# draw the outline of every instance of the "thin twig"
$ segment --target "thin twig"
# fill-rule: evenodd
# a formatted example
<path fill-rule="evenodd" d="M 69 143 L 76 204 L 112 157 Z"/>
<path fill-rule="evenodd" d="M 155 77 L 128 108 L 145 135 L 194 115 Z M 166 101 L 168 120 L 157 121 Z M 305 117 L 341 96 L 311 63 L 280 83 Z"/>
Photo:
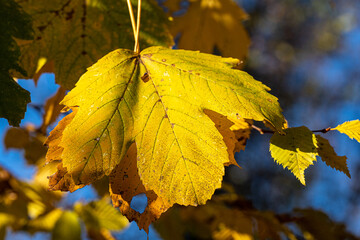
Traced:
<path fill-rule="evenodd" d="M 128 10 L 129 8 L 129 13 L 131 21 L 133 32 L 135 41 L 136 43 L 136 37 L 137 33 L 136 30 L 136 26 L 135 19 L 132 7 L 131 0 L 127 0 Z"/>
<path fill-rule="evenodd" d="M 267 133 L 271 133 L 271 134 L 275 133 L 275 132 L 271 130 L 263 129 L 254 125 L 252 125 L 252 128 L 256 130 L 261 134 Z M 329 127 L 327 128 L 326 128 L 319 130 L 312 130 L 310 131 L 314 133 L 317 132 L 326 133 L 330 131 L 332 129 Z"/>
<path fill-rule="evenodd" d="M 141 11 L 141 5 L 142 1 L 140 0 L 138 0 L 138 4 L 137 17 L 137 26 L 135 38 L 135 43 L 134 52 L 138 53 L 139 51 L 139 37 L 140 27 Z"/>
<path fill-rule="evenodd" d="M 315 133 L 316 132 L 326 133 L 330 131 L 331 129 L 331 127 L 330 127 L 323 129 L 319 130 L 315 130 L 311 131 Z"/>

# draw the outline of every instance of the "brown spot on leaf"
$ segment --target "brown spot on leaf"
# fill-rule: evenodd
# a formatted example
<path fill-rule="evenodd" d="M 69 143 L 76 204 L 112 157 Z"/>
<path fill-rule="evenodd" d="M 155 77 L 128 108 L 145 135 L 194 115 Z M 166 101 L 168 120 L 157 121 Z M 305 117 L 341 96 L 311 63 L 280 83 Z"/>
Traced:
<path fill-rule="evenodd" d="M 149 81 L 149 76 L 147 72 L 145 73 L 144 74 L 141 78 L 144 83 L 145 81 L 145 83 Z"/>

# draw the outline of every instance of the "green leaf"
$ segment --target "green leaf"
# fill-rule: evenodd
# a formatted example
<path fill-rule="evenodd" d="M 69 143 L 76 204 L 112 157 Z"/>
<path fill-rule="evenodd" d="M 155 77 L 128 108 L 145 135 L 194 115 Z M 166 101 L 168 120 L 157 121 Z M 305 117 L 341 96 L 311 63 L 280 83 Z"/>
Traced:
<path fill-rule="evenodd" d="M 229 163 L 227 148 L 221 135 L 204 110 L 208 109 L 233 119 L 242 118 L 270 122 L 280 132 L 284 121 L 277 98 L 268 93 L 269 88 L 242 71 L 233 69 L 240 61 L 191 51 L 173 50 L 161 47 L 150 47 L 137 55 L 129 50 L 117 50 L 110 53 L 89 69 L 81 78 L 74 89 L 63 99 L 62 104 L 79 109 L 74 118 L 64 129 L 59 146 L 63 148 L 61 156 L 62 162 L 77 184 L 88 184 L 110 173 L 124 156 L 131 143 L 136 142 L 137 148 L 137 164 L 141 180 L 147 190 L 151 189 L 160 197 L 170 204 L 177 203 L 185 205 L 204 204 L 221 185 L 225 164 Z"/>
<path fill-rule="evenodd" d="M 14 38 L 29 39 L 32 32 L 30 19 L 13 0 L 0 1 L 0 14 L 4 20 L 0 20 L 0 33 L 1 31 L 0 40 L 0 118 L 6 118 L 11 126 L 19 126 L 21 119 L 23 119 L 26 111 L 26 107 L 30 100 L 30 93 L 21 87 L 18 83 L 14 81 L 10 74 L 10 71 L 15 70 L 25 75 L 27 73 L 18 65 L 18 59 L 20 55 L 19 49 L 15 42 Z"/>
<path fill-rule="evenodd" d="M 71 211 L 64 211 L 63 213 L 57 221 L 52 232 L 52 240 L 61 240 L 66 239 L 77 240 L 81 240 L 81 228 L 79 219 L 76 213 Z"/>
<path fill-rule="evenodd" d="M 111 205 L 108 197 L 98 201 L 91 202 L 86 205 L 79 204 L 75 205 L 75 210 L 79 215 L 86 225 L 87 229 L 90 229 L 99 231 L 102 229 L 106 229 L 112 231 L 117 231 L 122 229 L 128 225 L 128 220 L 116 209 Z"/>
<path fill-rule="evenodd" d="M 54 72 L 57 83 L 68 89 L 73 88 L 76 82 L 86 69 L 106 54 L 111 51 L 118 48 L 128 48 L 132 49 L 134 45 L 134 39 L 127 5 L 125 0 L 60 1 L 37 0 L 29 1 L 23 1 L 17 0 L 26 11 L 31 15 L 34 20 L 35 40 L 31 42 L 26 42 L 22 43 L 21 48 L 22 56 L 21 61 L 22 65 L 29 75 L 29 77 L 34 77 L 41 66 L 44 66 L 44 59 L 48 62 L 54 62 Z M 167 28 L 167 20 L 161 8 L 159 8 L 154 0 L 144 0 L 142 3 L 142 17 L 140 35 L 140 47 L 146 47 L 154 45 L 171 46 L 173 43 L 172 38 Z M 137 0 L 132 0 L 134 9 L 137 5 Z"/>
<path fill-rule="evenodd" d="M 333 130 L 337 130 L 340 132 L 345 134 L 352 139 L 354 139 L 360 142 L 360 121 L 358 120 L 352 120 L 354 121 L 349 121 L 339 125 L 335 128 L 330 129 Z"/>
<path fill-rule="evenodd" d="M 316 139 L 318 147 L 318 153 L 322 160 L 323 161 L 329 166 L 335 169 L 344 173 L 350 178 L 351 178 L 349 170 L 346 162 L 347 158 L 346 156 L 338 156 L 331 145 L 330 144 L 328 140 L 324 138 L 319 135 L 316 135 Z"/>
<path fill-rule="evenodd" d="M 284 130 L 287 135 L 280 135 L 279 133 L 275 133 L 272 137 L 270 141 L 270 151 L 272 156 L 278 164 L 281 164 L 284 168 L 288 168 L 300 181 L 305 186 L 305 180 L 304 171 L 311 165 L 316 161 L 316 156 L 318 155 L 317 148 L 316 136 L 306 127 L 302 126 L 303 127 L 289 128 Z"/>

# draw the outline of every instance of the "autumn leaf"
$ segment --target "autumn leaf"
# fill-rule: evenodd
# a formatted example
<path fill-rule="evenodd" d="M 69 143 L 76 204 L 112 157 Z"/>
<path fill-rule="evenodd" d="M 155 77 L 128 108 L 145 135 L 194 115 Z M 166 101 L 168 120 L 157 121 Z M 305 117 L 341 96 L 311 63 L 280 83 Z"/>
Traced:
<path fill-rule="evenodd" d="M 136 221 L 139 229 L 143 229 L 148 233 L 150 224 L 159 218 L 171 205 L 167 204 L 151 190 L 147 191 L 141 181 L 137 167 L 137 160 L 136 145 L 132 144 L 128 150 L 127 154 L 112 172 L 109 178 L 110 187 L 109 188 L 112 201 L 114 206 L 119 208 L 122 214 L 127 217 L 131 221 Z M 140 194 L 145 194 L 147 198 L 147 205 L 143 213 L 139 213 L 130 207 L 132 198 Z"/>
<path fill-rule="evenodd" d="M 49 190 L 55 190 L 68 191 L 72 192 L 76 190 L 85 186 L 84 184 L 76 184 L 71 176 L 63 165 L 61 161 L 61 155 L 64 149 L 59 145 L 62 139 L 63 135 L 63 131 L 66 126 L 72 121 L 78 109 L 73 108 L 73 112 L 64 117 L 58 124 L 56 128 L 52 131 L 47 139 L 44 144 L 48 146 L 48 150 L 46 156 L 46 164 L 50 164 L 57 163 L 57 170 L 53 174 L 49 176 Z"/>
<path fill-rule="evenodd" d="M 208 109 L 233 119 L 242 118 L 260 121 L 267 120 L 281 132 L 284 120 L 276 97 L 266 92 L 270 89 L 255 80 L 246 73 L 232 68 L 240 62 L 236 59 L 226 58 L 191 51 L 175 50 L 159 47 L 150 47 L 137 55 L 129 50 L 116 50 L 100 60 L 83 75 L 75 87 L 64 99 L 61 103 L 70 108 L 78 106 L 78 110 L 71 122 L 53 129 L 55 133 L 62 129 L 60 143 L 54 144 L 62 149 L 61 156 L 62 163 L 74 180 L 75 184 L 89 184 L 105 175 L 109 175 L 124 157 L 130 145 L 135 141 L 137 146 L 137 166 L 141 180 L 147 190 L 152 190 L 169 205 L 176 203 L 187 205 L 203 204 L 211 197 L 216 188 L 220 187 L 225 165 L 229 163 L 229 153 L 221 135 L 203 110 Z M 51 146 L 51 139 L 47 143 Z"/>
<path fill-rule="evenodd" d="M 310 239 L 319 239 L 334 240 L 343 239 L 356 240 L 359 238 L 348 232 L 345 225 L 340 223 L 335 222 L 327 216 L 324 212 L 317 210 L 309 208 L 310 209 L 295 209 L 296 223 L 305 234 L 305 232 Z"/>
<path fill-rule="evenodd" d="M 304 171 L 315 161 L 318 154 L 317 147 L 318 147 L 315 135 L 306 127 L 302 126 L 303 127 L 288 128 L 283 131 L 287 134 L 285 135 L 280 135 L 279 133 L 275 133 L 272 137 L 270 141 L 270 149 L 271 155 L 277 163 L 290 170 L 303 185 L 305 185 L 305 180 Z"/>
<path fill-rule="evenodd" d="M 11 126 L 19 126 L 20 122 L 24 117 L 27 105 L 30 101 L 30 93 L 21 87 L 11 76 L 11 71 L 16 71 L 20 72 L 24 75 L 26 75 L 24 69 L 20 67 L 19 63 L 20 51 L 14 39 L 16 38 L 21 39 L 31 39 L 32 37 L 31 24 L 30 17 L 22 11 L 20 7 L 12 0 L 0 1 L 0 14 L 3 18 L 0 22 L 0 29 L 1 33 L 0 38 L 0 118 L 6 118 Z"/>
<path fill-rule="evenodd" d="M 338 156 L 331 145 L 330 144 L 328 140 L 324 138 L 319 135 L 316 135 L 316 139 L 318 147 L 318 149 L 317 147 L 318 153 L 322 160 L 323 161 L 329 166 L 335 169 L 344 173 L 350 178 L 351 178 L 349 170 L 346 162 L 347 158 L 346 156 Z"/>
<path fill-rule="evenodd" d="M 56 82 L 67 89 L 73 88 L 76 82 L 89 66 L 109 52 L 120 47 L 125 48 L 132 48 L 134 43 L 130 20 L 127 6 L 125 0 L 67 1 L 28 0 L 24 1 L 16 0 L 32 18 L 35 37 L 33 41 L 24 41 L 20 42 L 22 56 L 21 57 L 21 65 L 27 72 L 29 77 L 38 78 L 40 73 L 45 72 L 53 66 Z M 154 45 L 171 46 L 173 43 L 172 38 L 167 28 L 167 20 L 162 10 L 159 8 L 154 0 L 144 0 L 142 3 L 142 18 L 140 34 L 140 45 L 145 47 Z M 133 0 L 134 8 L 137 4 L 137 0 Z M 17 74 L 18 77 L 26 77 L 21 74 Z"/>
<path fill-rule="evenodd" d="M 46 58 L 42 57 L 38 60 L 38 62 L 37 67 L 34 75 L 33 76 L 33 80 L 36 86 L 40 77 L 43 73 L 52 73 L 55 71 L 54 68 L 54 62 L 53 60 L 49 61 Z"/>
<path fill-rule="evenodd" d="M 352 120 L 354 121 L 349 121 L 339 125 L 335 128 L 330 129 L 333 130 L 337 130 L 340 132 L 345 134 L 352 139 L 354 139 L 360 142 L 360 121 L 358 120 Z"/>
<path fill-rule="evenodd" d="M 4 145 L 6 149 L 12 148 L 21 149 L 25 148 L 29 143 L 30 141 L 30 136 L 29 131 L 26 130 L 28 129 L 18 128 L 9 128 L 5 134 L 4 141 Z"/>
<path fill-rule="evenodd" d="M 250 207 L 244 207 L 246 203 L 242 199 L 236 195 L 217 195 L 204 206 L 181 208 L 183 207 L 174 207 L 158 221 L 154 225 L 156 229 L 164 240 L 173 239 L 182 239 L 186 236 L 192 239 L 250 239 L 264 239 L 281 240 L 283 235 L 290 239 L 296 239 L 287 226 L 279 221 L 274 213 L 266 211 L 259 211 Z"/>
<path fill-rule="evenodd" d="M 44 109 L 45 113 L 43 115 L 43 119 L 42 124 L 40 127 L 40 131 L 44 134 L 46 134 L 47 127 L 54 122 L 55 122 L 59 115 L 63 107 L 59 105 L 60 101 L 64 98 L 66 92 L 64 88 L 60 87 L 54 96 L 53 96 L 46 101 Z"/>
<path fill-rule="evenodd" d="M 66 239 L 81 240 L 81 227 L 80 223 L 79 218 L 75 212 L 71 211 L 64 211 L 55 224 L 55 225 L 52 231 L 52 240 L 59 240 Z"/>
<path fill-rule="evenodd" d="M 240 167 L 237 163 L 234 157 L 235 152 L 238 152 L 245 149 L 246 141 L 250 138 L 251 127 L 250 120 L 240 119 L 231 119 L 231 120 L 224 116 L 213 111 L 205 109 L 204 113 L 214 122 L 215 126 L 222 136 L 227 148 L 229 155 L 229 161 L 228 165 L 232 164 Z"/>
<path fill-rule="evenodd" d="M 178 42 L 178 47 L 182 49 L 195 50 L 199 50 L 202 52 L 213 53 L 215 49 L 221 52 L 221 56 L 234 57 L 243 59 L 247 56 L 250 43 L 249 37 L 245 29 L 242 24 L 243 20 L 247 19 L 248 15 L 232 0 L 192 0 L 188 9 L 185 15 L 178 17 L 174 17 L 174 22 L 171 27 L 171 31 L 175 37 L 176 36 L 180 35 Z M 173 8 L 175 6 L 169 5 Z"/>
<path fill-rule="evenodd" d="M 180 5 L 182 1 L 183 0 L 166 0 L 163 4 L 169 11 L 169 12 L 172 16 L 172 12 L 173 13 L 180 9 Z"/>
<path fill-rule="evenodd" d="M 43 146 L 43 141 L 45 140 L 45 136 L 41 134 L 35 132 L 34 126 L 28 125 L 24 128 L 9 128 L 6 133 L 4 140 L 4 144 L 7 149 L 12 148 L 20 149 L 24 150 L 24 156 L 28 164 L 37 164 L 43 160 L 45 156 L 47 148 Z"/>
<path fill-rule="evenodd" d="M 50 231 L 59 216 L 59 212 L 55 210 L 55 205 L 59 199 L 59 195 L 48 191 L 43 187 L 36 184 L 31 184 L 19 180 L 14 177 L 8 172 L 0 167 L 0 182 L 2 187 L 0 197 L 0 225 L 11 226 L 13 230 L 26 229 L 29 233 L 33 233 L 37 231 Z"/>
<path fill-rule="evenodd" d="M 109 198 L 104 198 L 97 201 L 93 201 L 85 205 L 80 203 L 78 203 L 74 206 L 74 210 L 84 222 L 89 236 L 92 239 L 115 239 L 113 238 L 106 238 L 107 235 L 111 237 L 110 231 L 117 231 L 121 230 L 127 226 L 128 222 L 126 218 L 117 210 L 110 204 Z"/>

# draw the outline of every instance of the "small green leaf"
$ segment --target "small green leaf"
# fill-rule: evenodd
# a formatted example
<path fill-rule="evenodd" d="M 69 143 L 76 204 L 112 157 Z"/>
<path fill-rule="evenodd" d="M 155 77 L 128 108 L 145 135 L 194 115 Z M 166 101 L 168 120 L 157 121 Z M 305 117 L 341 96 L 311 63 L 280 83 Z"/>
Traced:
<path fill-rule="evenodd" d="M 315 161 L 318 154 L 317 149 L 317 144 L 315 135 L 306 127 L 302 126 L 303 127 L 289 128 L 284 130 L 287 135 L 280 135 L 279 133 L 275 133 L 272 137 L 270 141 L 270 151 L 272 156 L 278 164 L 281 164 L 284 168 L 288 168 L 300 181 L 305 186 L 305 180 L 304 171 Z"/>
<path fill-rule="evenodd" d="M 360 142 L 360 121 L 358 120 L 352 120 L 354 121 L 349 121 L 339 125 L 335 128 L 330 129 L 333 130 L 337 130 L 340 132 L 345 134 L 352 139 L 354 139 Z"/>

